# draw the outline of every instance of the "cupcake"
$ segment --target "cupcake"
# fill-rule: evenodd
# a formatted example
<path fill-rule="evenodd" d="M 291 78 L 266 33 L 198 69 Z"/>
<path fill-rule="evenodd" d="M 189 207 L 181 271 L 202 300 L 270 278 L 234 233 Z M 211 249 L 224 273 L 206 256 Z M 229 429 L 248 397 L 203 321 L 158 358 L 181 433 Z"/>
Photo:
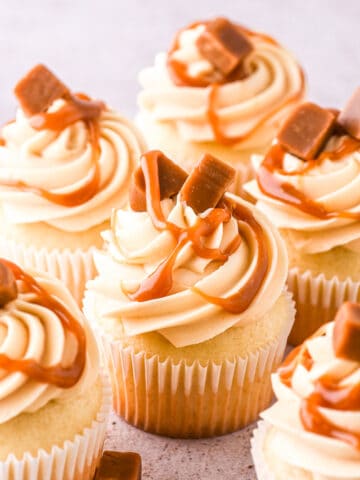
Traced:
<path fill-rule="evenodd" d="M 108 218 L 113 207 L 123 207 L 127 201 L 130 181 L 138 156 L 144 149 L 144 143 L 140 134 L 132 124 L 102 102 L 93 100 L 83 94 L 74 94 L 44 66 L 38 64 L 16 85 L 15 90 L 20 106 L 15 119 L 4 126 L 1 133 L 0 150 L 0 217 L 1 221 L 0 250 L 2 255 L 26 267 L 44 270 L 64 281 L 78 302 L 82 299 L 85 282 L 94 275 L 93 250 L 102 246 L 101 232 L 108 227 Z"/>
<path fill-rule="evenodd" d="M 90 480 L 98 463 L 105 435 L 107 415 L 110 409 L 111 393 L 105 376 L 100 374 L 98 351 L 94 337 L 86 321 L 69 292 L 58 280 L 37 273 L 26 271 L 5 259 L 0 259 L 0 466 L 0 479 L 5 480 L 51 480 L 55 479 L 70 480 Z"/>
<path fill-rule="evenodd" d="M 139 110 L 138 121 L 150 147 L 160 149 L 180 163 L 185 169 L 190 170 L 204 152 L 212 154 L 236 168 L 238 177 L 233 187 L 239 191 L 241 182 L 249 178 L 252 172 L 249 159 L 252 153 L 264 153 L 271 142 L 284 118 L 305 95 L 304 76 L 302 70 L 292 55 L 269 36 L 255 32 L 221 17 L 213 20 L 196 22 L 178 32 L 168 52 L 157 55 L 153 66 L 140 71 L 139 79 L 142 89 L 138 98 Z"/>
<path fill-rule="evenodd" d="M 113 212 L 110 231 L 105 231 L 106 249 L 94 256 L 99 275 L 87 284 L 84 302 L 84 311 L 101 337 L 106 361 L 110 369 L 115 411 L 128 422 L 149 432 L 175 437 L 202 437 L 223 434 L 236 430 L 256 419 L 259 412 L 271 399 L 270 374 L 281 360 L 294 316 L 293 302 L 284 287 L 287 273 L 286 251 L 278 232 L 254 206 L 226 191 L 235 176 L 235 169 L 207 154 L 201 159 L 189 176 L 159 151 L 150 151 L 142 156 L 131 190 L 129 210 L 118 209 Z"/>
<path fill-rule="evenodd" d="M 310 480 L 314 479 L 341 480 L 360 480 L 360 304 L 345 303 L 340 309 L 334 321 L 325 325 L 291 354 L 272 379 L 273 386 L 277 400 L 275 404 L 260 415 L 265 420 L 260 422 L 252 440 L 252 452 L 258 480 Z"/>
<path fill-rule="evenodd" d="M 360 300 L 360 113 L 360 90 L 359 88 L 343 111 L 326 110 L 314 104 L 307 103 L 300 106 L 289 118 L 278 134 L 277 139 L 264 157 L 257 157 L 253 160 L 258 177 L 244 186 L 244 190 L 257 200 L 257 207 L 279 227 L 287 245 L 290 267 L 288 285 L 294 296 L 297 311 L 295 324 L 289 341 L 296 345 L 314 332 L 322 324 L 332 320 L 338 308 L 343 302 Z M 358 132 L 355 127 L 358 122 Z"/>

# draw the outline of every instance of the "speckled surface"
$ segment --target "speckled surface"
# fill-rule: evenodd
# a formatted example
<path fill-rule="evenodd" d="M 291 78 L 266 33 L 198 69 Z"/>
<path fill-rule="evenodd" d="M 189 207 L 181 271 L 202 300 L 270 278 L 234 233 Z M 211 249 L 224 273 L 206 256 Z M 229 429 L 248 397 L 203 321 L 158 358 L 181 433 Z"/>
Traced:
<path fill-rule="evenodd" d="M 211 439 L 187 440 L 180 440 L 157 436 L 143 432 L 129 425 L 113 414 L 110 419 L 106 444 L 105 448 L 109 449 L 127 451 L 135 451 L 141 454 L 143 466 L 143 479 L 150 480 L 255 480 L 256 478 L 250 454 L 250 437 L 254 425 L 249 426 L 239 432 Z"/>

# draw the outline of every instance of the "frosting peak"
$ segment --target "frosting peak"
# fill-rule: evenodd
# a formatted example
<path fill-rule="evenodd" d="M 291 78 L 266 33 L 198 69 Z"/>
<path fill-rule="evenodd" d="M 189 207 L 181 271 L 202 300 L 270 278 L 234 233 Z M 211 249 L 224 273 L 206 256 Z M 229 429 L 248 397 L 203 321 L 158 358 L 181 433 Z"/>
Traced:
<path fill-rule="evenodd" d="M 72 232 L 83 231 L 100 224 L 108 218 L 111 208 L 123 206 L 126 202 L 132 172 L 135 168 L 136 158 L 145 147 L 141 135 L 133 125 L 101 102 L 92 100 L 85 95 L 67 92 L 63 97 L 55 99 L 45 110 L 30 115 L 19 109 L 15 120 L 2 128 L 2 142 L 0 146 L 0 199 L 5 217 L 9 223 L 22 224 L 44 222 L 61 230 Z"/>
<path fill-rule="evenodd" d="M 147 211 L 114 211 L 112 229 L 104 234 L 108 252 L 94 257 L 100 275 L 89 286 L 88 301 L 94 301 L 93 308 L 99 313 L 98 317 L 116 318 L 122 325 L 129 336 L 157 330 L 177 347 L 203 342 L 219 334 L 233 326 L 259 318 L 277 301 L 284 287 L 287 270 L 287 258 L 279 234 L 253 206 L 230 194 L 225 194 L 216 205 L 197 213 L 187 201 L 186 184 L 190 182 L 194 191 L 199 190 L 206 177 L 197 176 L 209 159 L 205 156 L 185 182 L 176 198 L 164 199 L 160 204 L 160 187 L 151 176 L 145 175 L 145 184 L 152 195 L 146 194 Z M 142 157 L 149 162 L 148 168 L 153 164 L 153 151 Z M 109 278 L 117 286 L 114 290 L 109 284 Z M 218 161 L 214 159 L 211 165 L 211 172 Z"/>
<path fill-rule="evenodd" d="M 173 125 L 184 140 L 198 142 L 218 141 L 225 144 L 234 144 L 244 149 L 266 145 L 273 137 L 282 119 L 304 95 L 304 80 L 302 71 L 291 55 L 273 40 L 266 36 L 234 25 L 252 44 L 253 50 L 234 71 L 224 78 L 209 60 L 202 55 L 197 46 L 197 41 L 209 22 L 197 23 L 180 31 L 169 54 L 161 54 L 156 57 L 155 65 L 142 71 L 139 78 L 143 89 L 139 96 L 140 108 L 155 120 Z"/>

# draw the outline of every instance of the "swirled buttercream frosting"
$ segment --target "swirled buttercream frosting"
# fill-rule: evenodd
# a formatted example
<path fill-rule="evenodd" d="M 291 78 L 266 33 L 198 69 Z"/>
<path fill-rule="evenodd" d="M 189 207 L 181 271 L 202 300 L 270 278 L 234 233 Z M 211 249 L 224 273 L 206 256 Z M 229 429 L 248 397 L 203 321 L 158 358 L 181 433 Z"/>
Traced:
<path fill-rule="evenodd" d="M 22 413 L 36 411 L 52 400 L 58 400 L 75 396 L 91 385 L 97 379 L 99 364 L 98 353 L 95 340 L 89 327 L 71 296 L 58 280 L 33 273 L 27 273 L 8 261 L 1 259 L 1 266 L 9 270 L 16 280 L 17 293 L 8 301 L 1 303 L 0 312 L 0 423 L 4 423 Z M 4 288 L 10 288 L 2 283 L 5 277 L 1 276 L 1 291 L 0 300 L 4 299 Z"/>
<path fill-rule="evenodd" d="M 169 52 L 157 55 L 153 66 L 140 71 L 139 79 L 142 89 L 138 101 L 141 111 L 157 122 L 163 122 L 174 127 L 183 139 L 190 142 L 218 142 L 242 149 L 264 146 L 272 140 L 282 120 L 304 95 L 304 77 L 301 69 L 291 54 L 268 36 L 251 31 L 239 25 L 231 24 L 252 46 L 251 51 L 236 68 L 224 76 L 199 46 L 199 40 L 214 23 L 220 20 L 198 22 L 179 31 Z"/>
<path fill-rule="evenodd" d="M 146 192 L 147 210 L 139 211 L 118 209 L 114 211 L 110 230 L 103 232 L 107 250 L 96 255 L 95 261 L 99 273 L 98 277 L 88 283 L 87 299 L 92 301 L 92 308 L 96 316 L 112 318 L 121 323 L 127 335 L 135 335 L 153 331 L 159 332 L 177 347 L 204 342 L 232 327 L 256 320 L 272 307 L 283 291 L 287 269 L 287 258 L 282 239 L 270 222 L 252 205 L 226 192 L 214 207 L 199 212 L 185 200 L 184 185 L 178 194 L 160 201 L 160 193 L 153 189 L 151 198 Z M 191 183 L 191 191 L 199 191 L 202 178 L 196 177 L 195 183 Z M 145 175 L 145 185 L 151 189 L 156 183 L 151 176 Z M 151 158 L 150 153 L 143 156 L 141 164 L 145 167 Z"/>
<path fill-rule="evenodd" d="M 288 465 L 305 470 L 308 479 L 326 478 L 337 480 L 355 480 L 360 478 L 360 362 L 335 355 L 334 346 L 334 321 L 324 326 L 301 346 L 295 350 L 284 364 L 272 378 L 273 387 L 278 401 L 261 415 L 271 427 L 272 436 L 269 444 L 272 458 L 276 457 Z"/>
<path fill-rule="evenodd" d="M 257 200 L 257 207 L 273 221 L 276 226 L 289 232 L 293 244 L 298 251 L 311 254 L 327 251 L 335 247 L 340 246 L 360 252 L 360 141 L 350 136 L 335 123 L 331 131 L 330 137 L 322 148 L 311 158 L 304 159 L 290 151 L 292 146 L 283 145 L 281 139 L 275 142 L 264 157 L 253 157 L 254 168 L 257 174 L 255 179 L 244 186 L 245 191 Z M 299 127 L 298 119 L 290 119 L 287 127 L 295 129 L 297 125 L 300 129 L 299 139 L 306 128 Z M 280 139 L 284 132 L 279 132 Z M 306 139 L 311 143 L 311 138 Z"/>
<path fill-rule="evenodd" d="M 15 120 L 5 125 L 2 130 L 2 141 L 0 145 L 0 200 L 3 212 L 7 221 L 16 224 L 23 224 L 43 222 L 64 231 L 74 232 L 83 231 L 100 224 L 108 218 L 113 207 L 120 207 L 126 204 L 131 175 L 135 167 L 137 159 L 144 149 L 144 141 L 134 125 L 118 113 L 101 102 L 95 101 L 84 95 L 68 93 L 61 98 L 55 99 L 45 111 L 30 115 L 20 107 Z"/>

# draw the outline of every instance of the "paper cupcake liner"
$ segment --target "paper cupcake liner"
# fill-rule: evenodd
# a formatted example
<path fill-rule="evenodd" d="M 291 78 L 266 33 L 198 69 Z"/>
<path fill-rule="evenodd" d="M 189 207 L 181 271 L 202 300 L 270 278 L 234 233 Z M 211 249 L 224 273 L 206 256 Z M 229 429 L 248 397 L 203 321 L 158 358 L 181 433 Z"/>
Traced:
<path fill-rule="evenodd" d="M 258 422 L 257 427 L 253 432 L 253 436 L 251 439 L 251 452 L 252 456 L 257 477 L 258 480 L 276 480 L 275 476 L 270 470 L 266 462 L 264 455 L 264 444 L 265 438 L 269 428 L 269 425 L 263 420 Z"/>
<path fill-rule="evenodd" d="M 39 271 L 43 271 L 63 281 L 79 305 L 81 305 L 84 293 L 86 282 L 96 276 L 96 269 L 93 258 L 96 248 L 91 248 L 85 251 L 78 249 L 74 251 L 67 249 L 62 250 L 58 249 L 54 249 L 48 250 L 45 248 L 38 249 L 32 246 L 27 246 L 13 240 L 0 237 L 0 256 L 3 256 L 25 268 L 30 268 Z"/>
<path fill-rule="evenodd" d="M 336 276 L 331 279 L 326 279 L 324 275 L 313 276 L 309 270 L 302 273 L 296 268 L 289 270 L 288 281 L 288 289 L 292 292 L 296 307 L 296 313 L 295 322 L 289 337 L 289 342 L 293 345 L 297 345 L 301 343 L 318 329 L 322 325 L 334 319 L 336 312 L 344 301 L 360 302 L 360 282 L 355 282 L 349 279 L 341 282 Z"/>
<path fill-rule="evenodd" d="M 272 397 L 270 376 L 282 360 L 294 313 L 293 303 L 289 312 L 289 322 L 277 339 L 251 353 L 245 358 L 237 357 L 233 360 L 226 360 L 220 363 L 213 361 L 205 362 L 195 361 L 190 365 L 184 360 L 176 363 L 169 357 L 161 360 L 158 355 L 150 355 L 145 352 L 135 352 L 133 347 L 122 347 L 121 341 L 112 341 L 108 335 L 100 334 L 105 362 L 109 367 L 113 393 L 114 410 L 129 423 L 148 432 L 179 438 L 199 438 L 225 434 L 239 429 L 255 420 L 259 412 L 268 406 Z"/>
<path fill-rule="evenodd" d="M 111 408 L 111 388 L 107 376 L 102 373 L 103 391 L 103 402 L 95 420 L 92 422 L 91 427 L 85 429 L 81 435 L 76 435 L 75 439 L 71 441 L 66 441 L 62 447 L 54 446 L 49 453 L 41 449 L 36 457 L 26 452 L 19 461 L 13 454 L 9 455 L 5 461 L 0 462 L 0 480 L 92 480 L 101 455 L 105 437 L 108 416 Z"/>

